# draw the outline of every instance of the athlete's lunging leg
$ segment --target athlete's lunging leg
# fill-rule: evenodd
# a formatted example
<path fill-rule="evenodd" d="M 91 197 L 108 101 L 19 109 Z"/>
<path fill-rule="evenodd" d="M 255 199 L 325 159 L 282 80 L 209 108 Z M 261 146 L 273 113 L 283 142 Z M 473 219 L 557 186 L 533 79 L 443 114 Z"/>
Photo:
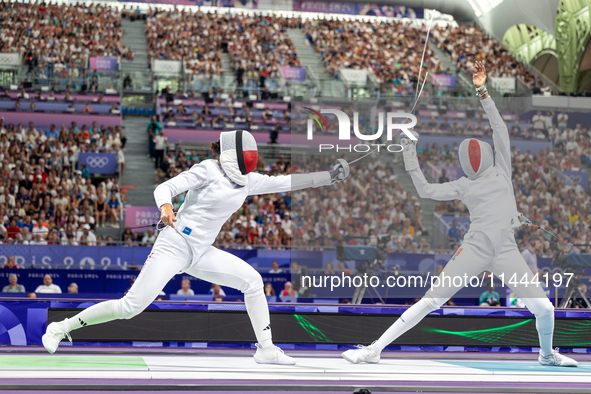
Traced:
<path fill-rule="evenodd" d="M 498 275 L 504 274 L 505 282 L 516 273 L 518 278 L 528 277 L 530 285 L 510 286 L 535 316 L 540 345 L 539 362 L 544 365 L 567 366 L 578 366 L 577 362 L 552 350 L 552 336 L 554 328 L 554 308 L 540 286 L 531 285 L 534 278 L 516 245 L 513 232 L 520 225 L 512 184 L 510 146 L 508 130 L 485 87 L 486 71 L 482 63 L 477 62 L 474 71 L 473 81 L 483 107 L 491 123 L 496 156 L 488 143 L 473 139 L 464 140 L 459 146 L 458 157 L 461 166 L 467 177 L 441 184 L 427 184 L 418 162 L 415 143 L 406 138 L 402 139 L 405 168 L 409 173 L 420 197 L 443 201 L 459 199 L 466 205 L 470 213 L 471 224 L 462 244 L 440 275 L 451 277 L 475 276 L 486 270 Z M 372 345 L 344 352 L 341 356 L 353 363 L 365 362 L 377 363 L 384 348 L 418 323 L 428 314 L 441 306 L 459 290 L 451 282 L 428 291 L 423 299 L 411 307 Z"/>

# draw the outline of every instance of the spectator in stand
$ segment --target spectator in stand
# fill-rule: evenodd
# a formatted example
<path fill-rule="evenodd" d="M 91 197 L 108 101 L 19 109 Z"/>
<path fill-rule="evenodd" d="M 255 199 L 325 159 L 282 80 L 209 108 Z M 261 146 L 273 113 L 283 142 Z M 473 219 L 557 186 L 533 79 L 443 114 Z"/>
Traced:
<path fill-rule="evenodd" d="M 448 232 L 447 236 L 447 240 L 448 240 L 450 246 L 455 245 L 460 245 L 462 238 L 463 240 L 463 236 L 458 228 L 458 223 L 455 219 L 452 221 L 452 225 Z"/>
<path fill-rule="evenodd" d="M 212 284 L 208 294 L 216 296 L 222 296 L 222 297 L 226 296 L 226 295 L 223 289 L 217 284 Z"/>
<path fill-rule="evenodd" d="M 271 296 L 275 296 L 275 292 L 273 288 L 271 283 L 267 282 L 264 286 L 264 290 L 265 296 L 269 297 Z"/>
<path fill-rule="evenodd" d="M 192 296 L 194 295 L 194 291 L 190 288 L 191 286 L 190 280 L 186 279 L 183 279 L 181 283 L 181 289 L 178 290 L 176 294 L 179 295 L 185 295 Z"/>
<path fill-rule="evenodd" d="M 269 271 L 270 274 L 274 274 L 283 273 L 283 271 L 279 266 L 277 261 L 272 261 L 271 266 L 272 264 L 272 268 Z"/>
<path fill-rule="evenodd" d="M 61 288 L 57 285 L 53 284 L 53 282 L 52 278 L 49 274 L 45 274 L 43 278 L 43 284 L 37 287 L 37 288 L 34 293 L 56 293 L 60 294 L 62 293 Z"/>
<path fill-rule="evenodd" d="M 112 190 L 110 200 L 108 201 L 109 211 L 109 215 L 111 227 L 116 228 L 120 227 L 116 224 L 119 220 L 120 210 L 120 203 L 115 192 L 113 191 Z"/>
<path fill-rule="evenodd" d="M 148 229 L 146 234 L 143 237 L 141 242 L 142 246 L 150 246 L 154 245 L 156 239 L 156 235 L 155 235 L 153 230 L 152 229 Z"/>
<path fill-rule="evenodd" d="M 439 178 L 439 183 L 444 183 L 449 182 L 449 178 L 445 175 L 447 175 L 447 173 L 446 169 L 442 169 L 442 173 L 440 177 Z"/>
<path fill-rule="evenodd" d="M 481 295 L 479 301 L 479 305 L 482 306 L 493 306 L 493 303 L 497 302 L 497 304 L 500 300 L 500 296 L 498 292 L 494 291 L 494 283 L 489 279 L 486 280 L 487 284 L 487 290 L 483 293 Z"/>
<path fill-rule="evenodd" d="M 2 268 L 5 269 L 16 269 L 20 268 L 18 264 L 15 260 L 14 256 L 9 256 L 6 258 L 6 262 L 4 263 Z"/>
<path fill-rule="evenodd" d="M 4 287 L 2 291 L 2 292 L 7 293 L 25 293 L 26 291 L 24 286 L 20 284 L 17 283 L 18 279 L 17 275 L 13 273 L 12 272 L 9 276 L 9 285 L 5 286 Z"/>
<path fill-rule="evenodd" d="M 79 289 L 77 284 L 73 282 L 68 287 L 68 293 L 71 294 L 78 294 L 78 291 Z"/>
<path fill-rule="evenodd" d="M 149 152 L 148 157 L 155 158 L 155 146 L 154 137 L 160 133 L 163 129 L 156 115 L 153 115 L 149 124 L 148 125 L 146 130 L 149 136 Z"/>
<path fill-rule="evenodd" d="M 155 168 L 158 169 L 162 163 L 164 156 L 164 152 L 166 148 L 167 141 L 167 137 L 165 136 L 163 130 L 155 136 L 153 138 L 155 149 Z"/>
<path fill-rule="evenodd" d="M 284 289 L 281 291 L 280 296 L 281 297 L 297 297 L 299 296 L 298 292 L 293 289 L 292 286 L 291 282 L 287 281 L 284 285 Z"/>
<path fill-rule="evenodd" d="M 26 298 L 37 298 L 36 295 L 36 293 L 32 292 L 30 292 L 26 294 Z"/>

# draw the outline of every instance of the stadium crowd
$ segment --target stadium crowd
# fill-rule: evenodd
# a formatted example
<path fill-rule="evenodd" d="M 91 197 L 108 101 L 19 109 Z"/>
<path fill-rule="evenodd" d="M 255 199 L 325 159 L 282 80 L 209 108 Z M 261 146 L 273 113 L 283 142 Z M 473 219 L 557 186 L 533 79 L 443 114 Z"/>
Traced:
<path fill-rule="evenodd" d="M 544 84 L 539 78 L 535 78 L 522 63 L 517 60 L 498 42 L 478 25 L 461 25 L 433 26 L 432 33 L 438 47 L 451 57 L 456 65 L 456 72 L 469 73 L 476 60 L 485 62 L 487 69 L 487 74 L 491 77 L 516 77 L 520 79 L 535 93 L 541 93 L 545 91 L 552 93 L 552 87 Z"/>
<path fill-rule="evenodd" d="M 98 183 L 91 182 L 89 171 L 84 163 L 78 165 L 78 155 L 82 152 L 109 152 L 118 154 L 118 160 L 124 160 L 122 148 L 125 142 L 120 126 L 98 126 L 95 121 L 91 126 L 84 125 L 78 126 L 74 121 L 70 125 L 62 124 L 59 128 L 52 124 L 49 128 L 37 128 L 32 121 L 26 126 L 19 124 L 5 124 L 4 119 L 0 117 L 0 243 L 36 244 L 103 245 L 114 240 L 104 240 L 94 234 L 94 230 L 109 225 L 119 227 L 122 206 L 127 195 L 119 188 L 117 176 Z"/>
<path fill-rule="evenodd" d="M 77 70 L 85 67 L 89 56 L 111 56 L 133 58 L 133 50 L 122 44 L 121 13 L 109 6 L 79 3 L 73 4 L 56 4 L 41 2 L 11 2 L 1 1 L 0 6 L 0 52 L 20 52 L 30 72 L 36 67 L 43 73 L 64 72 L 68 70 Z"/>
<path fill-rule="evenodd" d="M 372 70 L 379 81 L 398 85 L 402 91 L 413 87 L 417 80 L 424 41 L 425 33 L 420 29 L 402 22 L 394 21 L 380 21 L 376 23 L 321 19 L 307 20 L 304 24 L 304 30 L 308 41 L 315 46 L 317 52 L 322 56 L 323 62 L 328 72 L 335 77 L 341 68 L 368 68 Z M 425 55 L 425 64 L 423 68 L 431 73 L 440 73 L 444 72 L 442 63 L 433 55 L 432 51 L 428 49 Z"/>
<path fill-rule="evenodd" d="M 147 21 L 145 28 L 149 46 L 149 59 L 184 60 L 186 69 L 197 75 L 212 75 L 217 78 L 224 72 L 229 71 L 234 73 L 239 86 L 250 84 L 264 88 L 266 79 L 279 76 L 279 66 L 300 66 L 295 49 L 285 30 L 288 26 L 295 26 L 299 24 L 299 19 L 274 16 L 239 14 L 205 13 L 200 10 L 194 13 L 184 10 L 163 10 L 155 8 L 148 11 Z M 223 70 L 222 65 L 222 51 L 228 51 L 232 70 Z"/>

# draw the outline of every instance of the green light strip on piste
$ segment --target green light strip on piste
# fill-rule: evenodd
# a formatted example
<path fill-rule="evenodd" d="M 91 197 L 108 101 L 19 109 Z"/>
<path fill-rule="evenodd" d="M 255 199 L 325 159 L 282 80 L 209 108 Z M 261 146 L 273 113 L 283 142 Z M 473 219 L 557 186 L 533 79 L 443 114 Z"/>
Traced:
<path fill-rule="evenodd" d="M 490 343 L 494 343 L 506 335 L 509 334 L 519 327 L 532 321 L 534 319 L 529 319 L 522 322 L 507 326 L 489 329 L 478 330 L 470 331 L 452 331 L 442 330 L 430 327 L 425 328 L 426 331 L 459 336 L 465 337 L 482 341 Z"/>
<path fill-rule="evenodd" d="M 333 342 L 327 338 L 325 334 L 321 332 L 318 328 L 313 325 L 303 316 L 296 314 L 293 315 L 302 328 L 316 341 L 329 342 Z"/>

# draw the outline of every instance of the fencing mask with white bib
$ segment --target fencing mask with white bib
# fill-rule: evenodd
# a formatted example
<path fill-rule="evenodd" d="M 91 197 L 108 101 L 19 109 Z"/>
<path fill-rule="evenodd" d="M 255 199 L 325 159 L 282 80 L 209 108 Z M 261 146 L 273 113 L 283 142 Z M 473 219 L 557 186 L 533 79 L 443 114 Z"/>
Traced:
<path fill-rule="evenodd" d="M 247 184 L 247 174 L 251 172 L 255 169 L 258 162 L 258 154 L 256 141 L 252 135 L 247 131 L 240 130 L 234 131 L 222 132 L 220 136 L 220 163 L 222 168 L 226 174 L 231 180 L 239 185 L 244 186 Z"/>
<path fill-rule="evenodd" d="M 494 154 L 491 145 L 485 142 L 475 139 L 465 139 L 460 145 L 458 151 L 458 160 L 464 173 L 468 178 L 473 180 L 478 178 L 494 166 Z"/>

